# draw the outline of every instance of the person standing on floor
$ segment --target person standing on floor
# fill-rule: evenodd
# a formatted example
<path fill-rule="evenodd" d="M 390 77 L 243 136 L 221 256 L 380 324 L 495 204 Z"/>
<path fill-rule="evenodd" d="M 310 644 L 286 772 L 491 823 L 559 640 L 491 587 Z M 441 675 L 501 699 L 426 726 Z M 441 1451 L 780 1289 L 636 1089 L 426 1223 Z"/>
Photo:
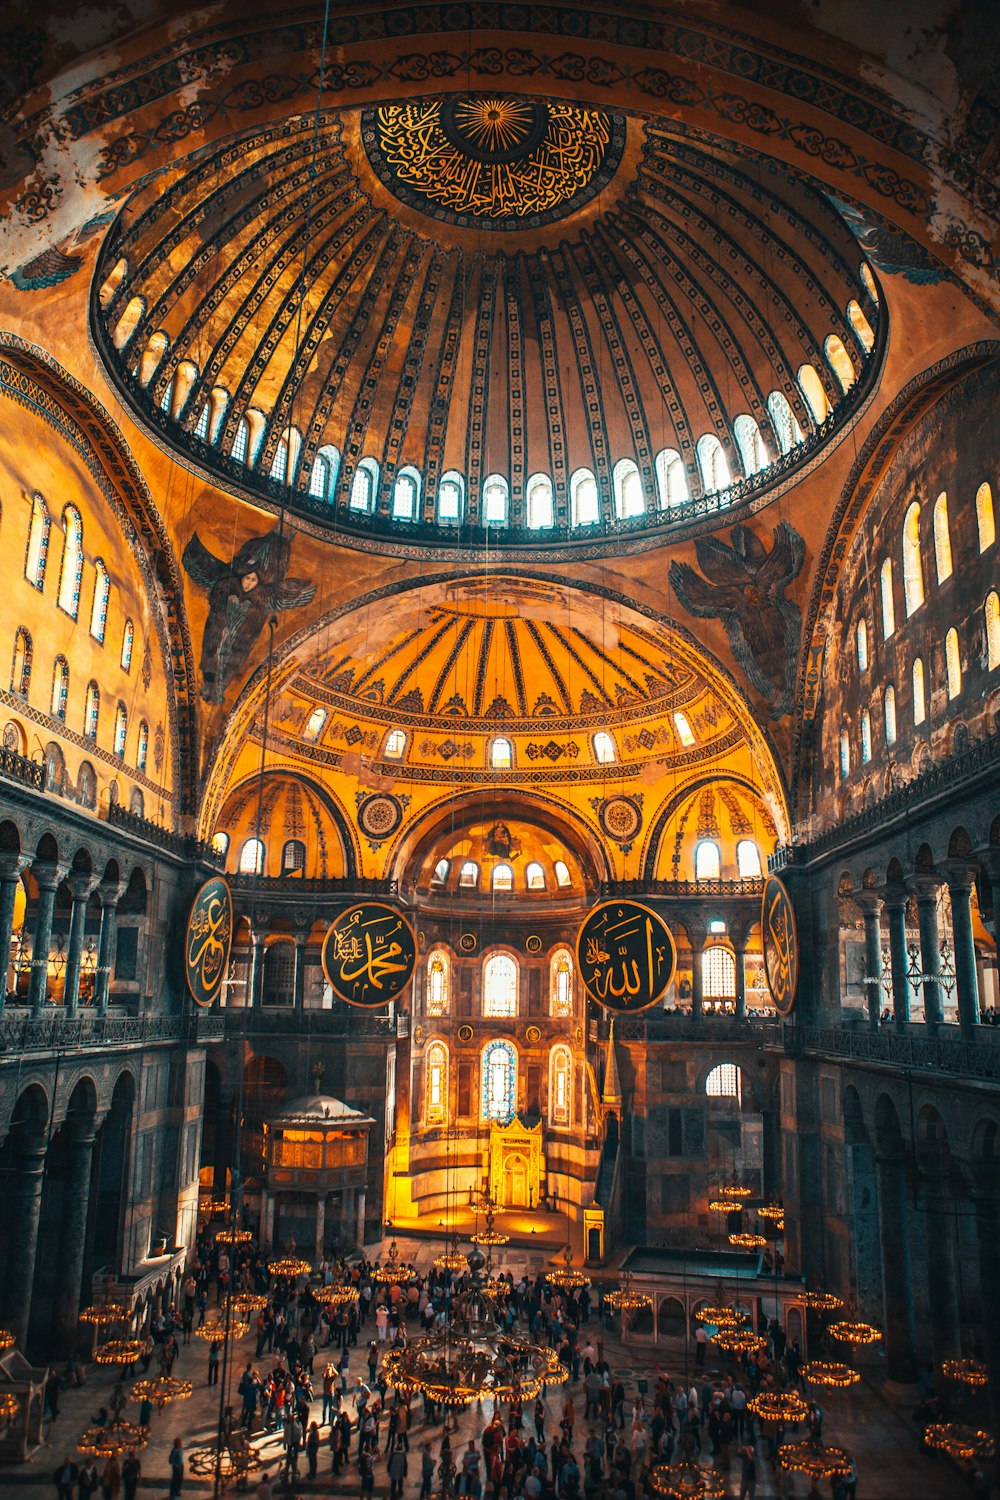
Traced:
<path fill-rule="evenodd" d="M 169 1498 L 173 1500 L 181 1494 L 184 1475 L 184 1457 L 182 1441 L 180 1437 L 175 1437 L 168 1459 L 170 1474 Z"/>

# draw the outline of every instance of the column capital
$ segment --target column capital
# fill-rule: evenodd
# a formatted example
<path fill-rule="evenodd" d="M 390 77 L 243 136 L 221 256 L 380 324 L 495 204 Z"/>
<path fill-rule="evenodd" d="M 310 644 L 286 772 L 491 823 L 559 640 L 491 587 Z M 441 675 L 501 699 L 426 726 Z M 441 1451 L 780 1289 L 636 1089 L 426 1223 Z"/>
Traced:
<path fill-rule="evenodd" d="M 79 871 L 72 871 L 65 879 L 74 901 L 86 901 L 98 885 L 98 877 L 91 872 Z"/>
<path fill-rule="evenodd" d="M 878 892 L 887 911 L 898 911 L 905 908 L 909 893 L 905 884 L 901 881 L 892 881 L 884 884 Z"/>
<path fill-rule="evenodd" d="M 945 883 L 944 876 L 935 870 L 920 871 L 909 877 L 907 884 L 909 891 L 914 895 L 918 902 L 925 901 L 932 901 L 936 903 L 941 886 Z"/>
<path fill-rule="evenodd" d="M 0 854 L 0 881 L 17 881 L 21 875 L 32 863 L 30 855 L 17 853 L 13 851 L 5 851 Z"/>
<path fill-rule="evenodd" d="M 40 890 L 55 890 L 68 873 L 69 865 L 51 861 L 42 860 L 33 862 L 30 867 L 33 876 Z"/>
<path fill-rule="evenodd" d="M 116 907 L 125 891 L 126 885 L 125 881 L 101 880 L 96 887 L 102 907 Z"/>
<path fill-rule="evenodd" d="M 986 871 L 991 880 L 1000 881 L 1000 848 L 993 846 L 987 846 L 976 851 L 976 857 Z"/>
<path fill-rule="evenodd" d="M 947 883 L 950 891 L 971 891 L 979 869 L 977 861 L 965 857 L 947 858 L 940 862 L 939 868 Z"/>
<path fill-rule="evenodd" d="M 854 894 L 853 898 L 865 915 L 879 916 L 883 905 L 883 897 L 877 889 L 864 888 Z"/>

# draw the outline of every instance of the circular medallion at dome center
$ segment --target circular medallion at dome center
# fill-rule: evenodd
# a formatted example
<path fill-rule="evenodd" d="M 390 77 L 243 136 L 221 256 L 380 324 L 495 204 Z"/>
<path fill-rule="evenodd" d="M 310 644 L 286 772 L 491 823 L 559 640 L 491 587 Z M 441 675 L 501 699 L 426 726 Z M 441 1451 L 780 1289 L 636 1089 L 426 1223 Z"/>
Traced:
<path fill-rule="evenodd" d="M 513 96 L 474 93 L 371 107 L 362 114 L 362 137 L 371 166 L 381 181 L 404 203 L 434 218 L 460 226 L 483 225 L 496 229 L 528 229 L 563 218 L 593 198 L 611 179 L 620 162 L 625 139 L 625 118 L 612 112 L 559 101 Z"/>

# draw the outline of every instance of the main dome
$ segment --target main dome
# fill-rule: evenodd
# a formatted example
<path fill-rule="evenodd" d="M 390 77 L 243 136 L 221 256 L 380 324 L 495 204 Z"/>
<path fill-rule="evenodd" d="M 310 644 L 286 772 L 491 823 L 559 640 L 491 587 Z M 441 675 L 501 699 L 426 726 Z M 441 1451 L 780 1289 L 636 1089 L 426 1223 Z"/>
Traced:
<path fill-rule="evenodd" d="M 403 545 L 452 547 L 482 540 L 510 549 L 607 538 L 682 524 L 767 495 L 850 418 L 874 378 L 880 345 L 877 290 L 851 232 L 827 199 L 771 163 L 669 122 L 524 96 L 465 93 L 292 118 L 210 147 L 134 192 L 109 232 L 95 278 L 93 321 L 99 347 L 128 400 L 149 427 L 228 487 L 273 505 L 284 503 L 348 539 L 390 534 Z"/>

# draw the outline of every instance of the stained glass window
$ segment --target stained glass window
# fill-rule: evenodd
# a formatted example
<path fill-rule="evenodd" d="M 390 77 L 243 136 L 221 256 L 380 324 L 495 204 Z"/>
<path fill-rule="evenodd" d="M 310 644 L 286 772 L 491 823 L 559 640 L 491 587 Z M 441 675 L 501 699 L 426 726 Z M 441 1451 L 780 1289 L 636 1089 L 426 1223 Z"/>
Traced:
<path fill-rule="evenodd" d="M 448 1056 L 446 1047 L 441 1041 L 435 1041 L 427 1049 L 426 1062 L 425 1122 L 429 1125 L 445 1122 L 447 1115 L 448 1070 Z"/>
<path fill-rule="evenodd" d="M 11 678 L 11 692 L 26 698 L 29 690 L 32 664 L 32 642 L 30 634 L 24 627 L 19 627 L 15 636 Z"/>
<path fill-rule="evenodd" d="M 122 670 L 127 673 L 130 671 L 132 656 L 134 633 L 133 623 L 130 619 L 126 619 L 123 632 L 121 659 Z"/>
<path fill-rule="evenodd" d="M 553 956 L 550 968 L 550 1014 L 555 1017 L 570 1017 L 573 1011 L 573 993 L 572 989 L 573 979 L 572 959 L 568 950 L 560 949 Z"/>
<path fill-rule="evenodd" d="M 64 542 L 58 597 L 58 606 L 74 620 L 78 617 L 83 564 L 82 519 L 74 506 L 67 506 L 63 514 Z"/>
<path fill-rule="evenodd" d="M 101 559 L 96 559 L 96 574 L 90 628 L 90 632 L 95 640 L 104 643 L 107 618 L 110 582 L 106 568 Z"/>
<path fill-rule="evenodd" d="M 506 1041 L 493 1041 L 483 1051 L 482 1069 L 481 1112 L 484 1120 L 494 1120 L 501 1124 L 509 1124 L 516 1110 L 517 1057 L 514 1047 Z"/>
<path fill-rule="evenodd" d="M 88 684 L 86 692 L 84 727 L 84 735 L 92 739 L 96 739 L 99 719 L 100 695 L 96 682 L 92 680 Z"/>
<path fill-rule="evenodd" d="M 449 977 L 447 956 L 439 950 L 431 955 L 428 962 L 425 995 L 425 1008 L 427 1016 L 441 1016 L 447 1014 L 449 1007 Z"/>
<path fill-rule="evenodd" d="M 65 721 L 67 704 L 69 680 L 69 672 L 67 660 L 61 655 L 56 657 L 54 665 L 51 704 L 51 714 L 55 718 Z"/>
<path fill-rule="evenodd" d="M 36 493 L 33 497 L 25 564 L 25 576 L 28 582 L 39 591 L 43 590 L 50 524 L 45 504 L 40 494 Z"/>
<path fill-rule="evenodd" d="M 127 730 L 127 712 L 123 703 L 118 703 L 116 711 L 114 746 L 114 752 L 116 756 L 123 757 L 125 753 Z"/>
<path fill-rule="evenodd" d="M 145 772 L 147 764 L 148 744 L 148 724 L 143 720 L 139 724 L 137 754 L 137 766 L 139 770 Z"/>
<path fill-rule="evenodd" d="M 569 1127 L 571 1120 L 571 1101 L 572 1055 L 567 1045 L 559 1044 L 552 1049 L 550 1060 L 549 1101 L 550 1120 L 553 1126 Z"/>

